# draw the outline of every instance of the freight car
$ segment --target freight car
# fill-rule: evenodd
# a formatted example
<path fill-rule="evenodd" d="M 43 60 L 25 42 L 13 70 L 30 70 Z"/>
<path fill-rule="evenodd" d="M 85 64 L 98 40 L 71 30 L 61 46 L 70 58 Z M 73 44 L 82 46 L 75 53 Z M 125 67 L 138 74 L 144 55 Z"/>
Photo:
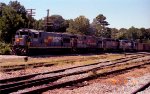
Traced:
<path fill-rule="evenodd" d="M 137 43 L 135 44 L 136 46 L 135 47 L 136 51 L 150 51 L 150 44 L 148 43 Z"/>
<path fill-rule="evenodd" d="M 124 40 L 119 40 L 119 49 L 122 51 L 135 51 L 135 42 L 134 41 Z"/>
<path fill-rule="evenodd" d="M 26 55 L 29 53 L 43 52 L 46 51 L 46 52 L 59 51 L 74 51 L 72 52 L 81 51 L 86 51 L 90 50 L 101 51 L 110 51 L 114 50 L 116 51 L 118 50 L 131 51 L 135 50 L 140 51 L 144 51 L 145 48 L 145 51 L 149 51 L 150 45 L 148 44 L 140 44 L 133 41 L 123 40 L 117 40 L 105 38 L 99 38 L 94 36 L 90 36 L 73 34 L 63 33 L 49 32 L 39 31 L 31 29 L 19 29 L 16 33 L 13 43 L 12 51 L 14 54 L 21 55 Z"/>
<path fill-rule="evenodd" d="M 103 38 L 105 39 L 102 39 L 103 47 L 104 51 L 115 51 L 119 49 L 119 41 L 114 39 L 107 38 Z"/>

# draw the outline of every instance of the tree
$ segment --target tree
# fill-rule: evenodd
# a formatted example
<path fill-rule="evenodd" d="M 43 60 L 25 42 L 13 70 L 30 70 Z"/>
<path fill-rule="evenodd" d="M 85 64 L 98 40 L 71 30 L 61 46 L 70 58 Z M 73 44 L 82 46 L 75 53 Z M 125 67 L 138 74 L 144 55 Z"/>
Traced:
<path fill-rule="evenodd" d="M 141 42 L 145 41 L 149 41 L 150 39 L 150 27 L 149 29 L 141 28 L 139 29 L 141 33 L 140 40 Z"/>
<path fill-rule="evenodd" d="M 26 10 L 24 6 L 19 3 L 21 2 L 15 1 L 10 1 L 8 6 L 12 7 L 15 11 L 16 9 L 16 11 L 18 14 L 22 14 L 23 17 L 24 13 L 26 16 Z"/>
<path fill-rule="evenodd" d="M 65 32 L 67 27 L 67 22 L 62 16 L 58 15 L 53 15 L 47 18 L 47 16 L 46 18 L 45 16 L 44 23 L 47 29 L 47 31 L 51 32 L 55 32 L 53 31 L 58 32 Z"/>
<path fill-rule="evenodd" d="M 10 43 L 12 38 L 18 29 L 23 28 L 32 28 L 36 26 L 34 26 L 36 21 L 33 17 L 32 17 L 28 15 L 27 16 L 26 10 L 23 5 L 22 5 L 17 1 L 10 1 L 8 5 L 4 4 L 5 3 L 0 3 L 0 35 L 1 41 L 7 42 Z"/>
<path fill-rule="evenodd" d="M 0 3 L 0 17 L 2 17 L 2 10 L 5 5 L 6 7 L 6 4 L 4 3 Z"/>
<path fill-rule="evenodd" d="M 119 30 L 115 28 L 111 28 L 111 38 L 116 39 L 117 39 L 117 34 L 119 31 Z"/>
<path fill-rule="evenodd" d="M 23 20 L 24 18 L 24 23 L 20 26 L 23 28 L 30 28 L 34 26 L 31 24 L 29 24 L 33 22 L 33 18 L 30 16 L 28 16 L 26 10 L 24 6 L 19 3 L 21 2 L 15 1 L 10 1 L 8 5 L 9 6 L 13 8 L 15 11 L 16 9 L 17 14 L 19 14 L 22 18 Z"/>
<path fill-rule="evenodd" d="M 90 26 L 89 19 L 88 19 L 84 16 L 80 16 L 74 19 L 75 20 L 70 20 L 69 23 L 69 28 L 67 28 L 67 32 L 73 33 L 76 34 L 85 34 L 85 35 L 89 34 L 89 30 Z"/>
<path fill-rule="evenodd" d="M 34 25 L 34 29 L 39 30 L 44 30 L 44 25 L 43 27 L 44 21 L 45 20 L 39 19 L 41 20 L 36 20 Z"/>
<path fill-rule="evenodd" d="M 34 28 L 36 23 L 36 20 L 30 15 L 28 15 L 24 6 L 19 3 L 21 2 L 15 1 L 10 1 L 8 5 L 9 6 L 13 8 L 15 11 L 16 9 L 17 14 L 19 14 L 22 18 L 23 20 L 24 18 L 24 23 L 21 25 L 19 25 L 23 28 Z"/>
<path fill-rule="evenodd" d="M 19 25 L 23 24 L 24 20 L 22 19 L 21 15 L 17 14 L 17 13 L 12 7 L 8 6 L 4 6 L 3 9 L 2 14 L 3 14 L 1 18 L 0 16 L 0 22 L 1 20 L 0 26 L 1 36 L 0 36 L 2 40 L 4 40 L 6 42 L 11 42 L 11 40 L 17 29 L 18 31 L 19 27 L 22 27 Z"/>
<path fill-rule="evenodd" d="M 92 25 L 95 35 L 96 36 L 101 37 L 105 37 L 110 38 L 111 36 L 111 31 L 107 26 L 109 25 L 107 21 L 106 22 L 106 17 L 104 15 L 100 14 L 95 18 L 93 20 Z"/>
<path fill-rule="evenodd" d="M 127 39 L 128 37 L 127 36 L 127 32 L 128 30 L 124 28 L 121 28 L 117 34 L 116 38 L 119 39 Z"/>
<path fill-rule="evenodd" d="M 148 40 L 150 40 L 150 28 L 146 29 L 146 30 L 145 34 L 142 35 L 147 37 L 145 38 Z"/>
<path fill-rule="evenodd" d="M 127 38 L 130 40 L 135 40 L 140 39 L 140 38 L 142 35 L 141 31 L 139 29 L 132 26 L 132 27 L 128 29 L 127 34 Z"/>

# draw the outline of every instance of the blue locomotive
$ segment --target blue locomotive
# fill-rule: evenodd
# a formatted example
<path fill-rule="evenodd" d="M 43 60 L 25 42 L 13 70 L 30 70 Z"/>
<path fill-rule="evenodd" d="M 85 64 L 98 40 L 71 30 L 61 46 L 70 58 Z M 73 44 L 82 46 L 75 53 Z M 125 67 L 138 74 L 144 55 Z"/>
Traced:
<path fill-rule="evenodd" d="M 145 44 L 140 45 L 142 44 L 133 41 L 125 40 L 118 40 L 107 38 L 100 38 L 93 36 L 82 35 L 65 33 L 47 32 L 30 29 L 19 29 L 16 33 L 13 43 L 12 51 L 14 54 L 21 55 L 26 55 L 31 52 L 33 53 L 36 52 L 43 51 L 41 52 L 47 51 L 45 52 L 58 51 L 67 51 L 65 50 L 74 51 L 82 51 L 89 50 L 104 51 L 121 50 L 128 51 L 139 50 L 140 48 L 140 51 L 147 50 L 149 51 L 150 50 L 150 46 L 149 44 L 145 46 L 144 46 Z M 143 48 L 141 48 L 142 46 Z M 143 47 L 147 47 L 145 48 Z"/>

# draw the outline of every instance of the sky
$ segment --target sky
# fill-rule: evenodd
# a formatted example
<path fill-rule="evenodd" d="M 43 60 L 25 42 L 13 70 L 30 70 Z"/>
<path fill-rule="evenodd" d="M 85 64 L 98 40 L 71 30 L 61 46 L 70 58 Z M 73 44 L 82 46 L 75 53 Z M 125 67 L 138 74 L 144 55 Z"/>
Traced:
<path fill-rule="evenodd" d="M 50 9 L 50 15 L 56 15 L 54 14 L 60 15 L 65 19 L 73 19 L 80 16 L 81 15 L 83 15 L 90 20 L 91 23 L 95 17 L 99 14 L 102 14 L 107 17 L 106 21 L 110 24 L 109 27 L 114 28 L 129 28 L 132 26 L 139 28 L 143 27 L 146 28 L 150 28 L 150 0 L 16 0 L 18 1 L 23 5 L 24 5 L 26 9 L 31 9 L 29 8 L 35 9 L 36 14 L 34 15 L 35 19 L 40 19 L 47 15 L 47 9 Z M 5 0 L 0 0 L 0 2 L 4 2 L 4 3 L 8 4 L 10 0 Z M 12 1 L 17 1 L 15 0 L 11 0 Z"/>

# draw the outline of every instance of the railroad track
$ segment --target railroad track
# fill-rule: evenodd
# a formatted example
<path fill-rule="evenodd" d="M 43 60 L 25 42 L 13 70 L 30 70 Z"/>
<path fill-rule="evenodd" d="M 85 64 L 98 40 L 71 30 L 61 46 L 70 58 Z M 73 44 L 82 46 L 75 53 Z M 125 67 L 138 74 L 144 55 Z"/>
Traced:
<path fill-rule="evenodd" d="M 41 75 L 53 73 L 63 72 L 63 71 L 76 68 L 80 67 L 84 67 L 94 65 L 96 65 L 100 63 L 106 63 L 110 62 L 110 61 L 103 61 L 105 62 L 100 62 L 91 64 L 78 66 L 69 68 L 62 69 L 54 71 L 39 73 L 31 74 L 27 75 L 23 75 L 23 76 L 16 77 L 5 79 L 0 80 L 0 84 L 3 83 L 5 83 L 11 81 L 17 81 L 26 79 L 39 75 Z M 140 54 L 138 55 L 137 55 L 129 57 L 125 57 L 113 60 L 111 60 L 111 62 L 113 62 L 120 61 L 120 62 L 122 61 L 120 60 L 125 61 L 129 59 L 131 60 L 132 59 L 137 58 L 137 56 L 144 56 Z"/>
<path fill-rule="evenodd" d="M 145 84 L 133 92 L 131 93 L 133 94 L 137 94 L 138 92 L 142 92 L 143 91 L 147 88 L 150 87 L 150 82 L 149 82 Z"/>
<path fill-rule="evenodd" d="M 105 69 L 107 68 L 111 68 L 111 69 L 117 66 L 120 66 L 124 64 L 129 65 L 131 64 L 126 62 L 139 58 L 146 56 L 144 55 L 138 55 L 136 56 L 129 57 L 125 58 L 122 58 L 114 60 L 111 63 L 110 61 L 100 62 L 92 64 L 82 66 L 74 67 L 66 69 L 59 70 L 51 72 L 29 75 L 18 77 L 7 79 L 1 80 L 0 83 L 0 92 L 3 93 L 8 93 L 15 92 L 22 89 L 28 88 L 34 86 L 37 88 L 35 89 L 33 89 L 22 92 L 20 93 L 35 93 L 50 89 L 61 86 L 66 84 L 83 81 L 89 78 L 94 77 L 92 76 L 87 75 L 89 71 L 95 72 L 99 70 Z M 73 80 L 66 82 L 58 82 L 56 81 L 64 77 L 67 77 L 75 75 L 78 75 L 81 74 L 84 76 L 81 79 Z M 145 63 L 142 63 L 138 65 L 137 64 L 133 66 L 127 67 L 123 69 L 116 69 L 108 71 L 101 73 L 101 75 L 104 74 L 111 73 L 113 72 L 127 69 L 132 68 L 143 65 L 144 64 L 149 64 L 150 62 L 145 61 L 141 61 Z M 138 62 L 134 62 L 134 64 L 136 63 Z M 42 84 L 46 84 L 47 85 L 45 85 Z"/>
<path fill-rule="evenodd" d="M 12 66 L 3 66 L 1 67 L 1 71 L 6 72 L 10 71 L 8 72 L 12 71 L 15 71 L 27 68 L 27 67 L 30 68 L 30 67 L 35 68 L 43 66 L 46 67 L 53 66 L 55 64 L 50 64 L 45 62 L 41 62 L 39 63 L 29 64 L 25 64 Z"/>
<path fill-rule="evenodd" d="M 29 68 L 35 68 L 43 66 L 44 67 L 49 67 L 54 65 L 58 63 L 57 62 L 55 63 L 54 63 L 40 62 L 39 63 L 25 64 L 18 65 L 6 66 L 2 66 L 0 67 L 0 71 L 5 72 L 15 71 L 24 69 Z M 137 53 L 138 54 L 143 55 L 141 54 L 150 55 L 150 53 L 139 53 L 141 52 Z M 131 53 L 129 54 L 125 54 L 129 56 L 131 55 L 135 55 Z M 67 61 L 62 61 L 67 63 L 69 62 Z M 74 61 L 69 61 L 72 62 Z"/>

